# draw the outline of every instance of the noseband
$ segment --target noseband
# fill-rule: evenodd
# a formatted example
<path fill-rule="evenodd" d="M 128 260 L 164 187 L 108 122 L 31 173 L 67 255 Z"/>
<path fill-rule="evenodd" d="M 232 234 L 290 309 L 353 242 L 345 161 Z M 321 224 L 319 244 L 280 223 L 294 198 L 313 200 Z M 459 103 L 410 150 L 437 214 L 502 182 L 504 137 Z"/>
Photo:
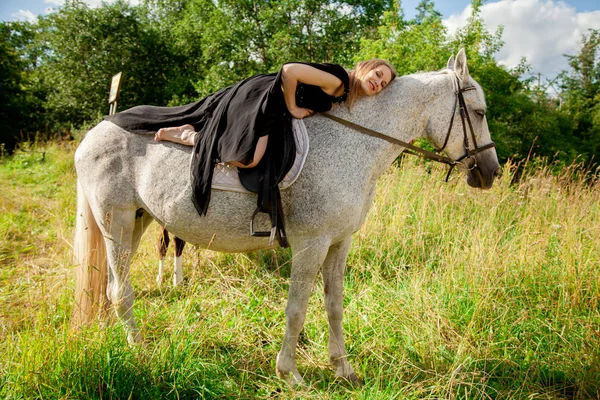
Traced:
<path fill-rule="evenodd" d="M 495 143 L 491 142 L 482 146 L 478 146 L 474 131 L 464 98 L 463 93 L 472 90 L 476 90 L 476 86 L 471 86 L 461 89 L 459 77 L 454 72 L 455 78 L 453 82 L 455 89 L 455 100 L 447 133 L 442 147 L 435 152 L 431 152 L 411 144 L 402 141 L 381 133 L 327 113 L 322 113 L 322 115 L 328 118 L 365 134 L 385 140 L 391 143 L 399 145 L 411 150 L 404 151 L 409 154 L 423 157 L 428 159 L 450 165 L 446 180 L 447 181 L 453 169 L 456 165 L 461 164 L 470 171 L 477 167 L 477 161 L 473 156 L 483 151 L 495 147 Z M 452 131 L 457 104 L 459 107 L 459 112 L 462 121 L 463 135 L 463 145 L 465 152 L 463 156 L 455 160 L 437 153 L 442 152 L 447 146 Z M 467 131 L 467 125 L 468 125 L 474 148 L 470 149 Z M 463 161 L 470 158 L 474 163 L 470 166 Z"/>

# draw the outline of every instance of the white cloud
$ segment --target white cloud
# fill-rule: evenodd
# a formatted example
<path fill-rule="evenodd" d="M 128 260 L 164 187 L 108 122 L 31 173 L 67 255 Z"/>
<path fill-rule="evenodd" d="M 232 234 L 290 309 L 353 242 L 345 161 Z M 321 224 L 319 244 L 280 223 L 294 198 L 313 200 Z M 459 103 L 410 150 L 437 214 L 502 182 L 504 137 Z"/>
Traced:
<path fill-rule="evenodd" d="M 23 21 L 36 22 L 37 20 L 37 16 L 32 12 L 28 10 L 19 10 L 18 12 L 13 14 L 13 17 L 16 19 L 14 20 Z"/>
<path fill-rule="evenodd" d="M 494 33 L 499 25 L 505 26 L 502 38 L 505 46 L 495 55 L 498 62 L 512 68 L 517 65 L 522 57 L 526 57 L 534 72 L 540 72 L 547 78 L 553 78 L 558 73 L 568 67 L 567 61 L 563 54 L 577 54 L 581 46 L 582 34 L 587 33 L 589 28 L 600 29 L 600 11 L 596 11 L 577 13 L 575 8 L 561 1 L 545 0 L 502 0 L 484 4 L 481 9 L 481 15 L 489 31 Z M 458 15 L 452 15 L 443 22 L 453 34 L 460 27 L 464 26 L 472 10 L 470 5 Z"/>

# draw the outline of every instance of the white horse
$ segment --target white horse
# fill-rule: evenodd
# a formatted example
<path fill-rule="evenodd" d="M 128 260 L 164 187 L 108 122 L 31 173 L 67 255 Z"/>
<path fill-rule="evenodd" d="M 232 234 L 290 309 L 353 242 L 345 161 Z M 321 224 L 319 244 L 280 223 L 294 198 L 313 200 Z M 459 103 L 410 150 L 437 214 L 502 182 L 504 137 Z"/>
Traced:
<path fill-rule="evenodd" d="M 155 142 L 151 136 L 132 134 L 105 120 L 88 133 L 74 155 L 78 179 L 78 204 L 75 249 L 79 261 L 74 319 L 78 324 L 94 319 L 99 307 L 109 300 L 126 327 L 129 341 L 134 343 L 142 340 L 132 312 L 134 297 L 129 275 L 130 261 L 147 226 L 154 219 L 179 238 L 201 247 L 223 252 L 249 252 L 269 247 L 269 238 L 249 236 L 249 219 L 256 205 L 256 195 L 214 190 L 207 215 L 202 218 L 194 208 L 188 170 L 191 148 L 173 143 Z M 359 230 L 372 204 L 377 179 L 404 150 L 402 146 L 364 134 L 319 115 L 304 120 L 309 133 L 311 149 L 302 172 L 295 184 L 281 193 L 288 237 L 293 255 L 286 318 L 286 330 L 276 364 L 276 373 L 290 383 L 302 382 L 296 363 L 296 346 L 304 323 L 308 300 L 317 274 L 321 270 L 324 283 L 325 304 L 329 322 L 329 357 L 338 377 L 352 381 L 358 380 L 348 360 L 342 328 L 344 271 L 353 233 Z M 444 70 L 399 77 L 379 95 L 360 99 L 351 111 L 340 105 L 330 113 L 407 142 L 424 137 L 438 148 L 445 147 L 444 153 L 453 160 L 464 159 L 457 166 L 468 175 L 467 182 L 471 187 L 490 188 L 499 167 L 495 150 L 492 145 L 485 115 L 486 106 L 482 88 L 469 76 L 465 53 L 462 49 Z M 464 102 L 474 133 L 467 138 L 465 120 L 453 117 L 459 114 L 457 84 L 472 90 L 464 91 Z M 487 148 L 463 159 L 467 152 L 477 146 L 473 140 Z"/>

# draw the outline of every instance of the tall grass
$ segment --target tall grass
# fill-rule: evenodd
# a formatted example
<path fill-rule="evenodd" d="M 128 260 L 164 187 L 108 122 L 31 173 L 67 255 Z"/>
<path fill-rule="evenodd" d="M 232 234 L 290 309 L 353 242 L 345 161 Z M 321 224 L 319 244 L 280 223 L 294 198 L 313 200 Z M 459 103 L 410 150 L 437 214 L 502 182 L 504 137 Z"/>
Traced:
<path fill-rule="evenodd" d="M 74 144 L 60 143 L 41 148 L 32 146 L 0 162 L 0 398 L 329 398 L 584 399 L 600 397 L 600 188 L 597 182 L 585 181 L 574 166 L 554 176 L 547 165 L 531 166 L 518 183 L 512 183 L 515 166 L 505 165 L 503 176 L 490 191 L 471 190 L 457 173 L 449 183 L 443 183 L 444 170 L 436 166 L 407 160 L 402 167 L 392 167 L 379 181 L 375 203 L 363 228 L 354 236 L 345 284 L 345 329 L 351 362 L 366 384 L 360 389 L 336 382 L 327 364 L 327 328 L 320 281 L 315 284 L 297 360 L 308 386 L 292 390 L 275 377 L 275 358 L 282 340 L 290 263 L 289 252 L 225 255 L 187 248 L 184 253 L 185 285 L 178 289 L 155 287 L 157 225 L 150 228 L 133 262 L 132 279 L 136 294 L 135 312 L 145 339 L 143 346 L 129 349 L 119 323 L 72 332 L 68 325 L 74 286 L 74 270 L 70 247 L 75 207 L 75 177 L 72 161 Z"/>

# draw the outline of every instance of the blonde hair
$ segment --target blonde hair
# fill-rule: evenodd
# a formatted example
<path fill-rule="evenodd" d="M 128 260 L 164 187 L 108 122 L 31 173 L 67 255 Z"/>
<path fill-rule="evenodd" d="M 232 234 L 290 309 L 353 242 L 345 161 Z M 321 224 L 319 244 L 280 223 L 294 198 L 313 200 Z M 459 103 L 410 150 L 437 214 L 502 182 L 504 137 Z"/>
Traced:
<path fill-rule="evenodd" d="M 372 70 L 382 65 L 383 65 L 389 68 L 391 73 L 391 80 L 394 80 L 397 75 L 395 68 L 387 61 L 382 59 L 371 59 L 369 60 L 358 62 L 353 71 L 349 71 L 349 87 L 350 85 L 348 96 L 346 102 L 348 108 L 351 108 L 353 104 L 360 95 L 361 93 L 361 79 Z"/>

